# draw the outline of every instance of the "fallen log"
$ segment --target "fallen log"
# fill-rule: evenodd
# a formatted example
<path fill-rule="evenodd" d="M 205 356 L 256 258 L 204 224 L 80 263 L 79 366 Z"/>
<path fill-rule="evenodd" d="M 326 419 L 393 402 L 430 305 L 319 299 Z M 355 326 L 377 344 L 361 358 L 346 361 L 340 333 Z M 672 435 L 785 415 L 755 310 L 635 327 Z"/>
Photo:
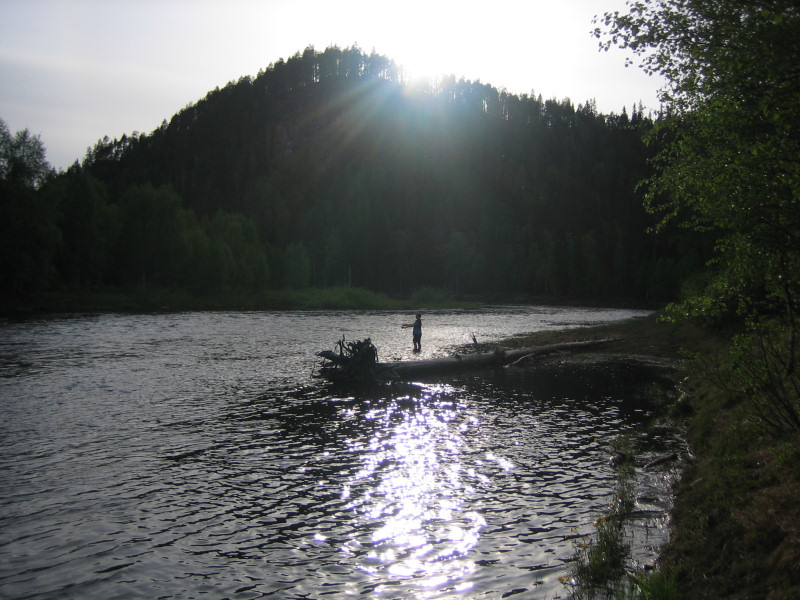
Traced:
<path fill-rule="evenodd" d="M 519 366 L 534 358 L 565 351 L 571 352 L 590 349 L 616 341 L 618 338 L 606 338 L 602 339 L 587 340 L 550 344 L 546 345 L 522 348 L 506 352 L 509 357 L 508 366 Z"/>
<path fill-rule="evenodd" d="M 336 351 L 324 350 L 315 354 L 324 359 L 314 377 L 324 378 L 335 383 L 349 385 L 369 385 L 379 383 L 376 374 L 378 365 L 377 358 L 377 350 L 369 338 L 360 341 L 346 342 L 344 337 L 338 342 Z"/>
<path fill-rule="evenodd" d="M 649 469 L 655 466 L 657 466 L 670 461 L 677 460 L 678 456 L 677 453 L 671 453 L 656 458 L 650 461 L 644 465 L 643 469 Z"/>
<path fill-rule="evenodd" d="M 457 371 L 488 368 L 509 365 L 507 366 L 519 365 L 520 361 L 565 351 L 574 351 L 588 349 L 614 341 L 610 339 L 602 339 L 560 343 L 506 350 L 496 350 L 491 352 L 468 354 L 456 354 L 451 356 L 421 360 L 378 363 L 378 371 L 385 370 L 401 379 L 406 379 L 410 377 L 425 377 Z"/>
<path fill-rule="evenodd" d="M 560 343 L 480 353 L 461 354 L 429 359 L 387 362 L 374 362 L 368 379 L 385 380 L 407 380 L 413 378 L 424 378 L 468 370 L 474 370 L 511 365 L 519 365 L 520 361 L 565 351 L 577 351 L 589 349 L 615 341 L 614 339 L 599 339 Z M 351 382 L 353 370 L 349 368 L 350 361 L 356 361 L 360 367 L 359 374 L 364 376 L 363 367 L 370 362 L 347 350 L 358 347 L 359 342 L 346 344 L 342 341 L 339 345 L 339 353 L 324 351 L 316 354 L 326 360 L 319 370 L 319 376 L 332 381 Z"/>

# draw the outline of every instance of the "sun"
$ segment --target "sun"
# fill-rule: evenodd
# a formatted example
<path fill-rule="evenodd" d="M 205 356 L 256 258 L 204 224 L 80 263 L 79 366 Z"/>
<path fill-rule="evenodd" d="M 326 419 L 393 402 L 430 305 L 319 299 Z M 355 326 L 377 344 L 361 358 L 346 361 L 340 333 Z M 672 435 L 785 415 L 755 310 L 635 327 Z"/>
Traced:
<path fill-rule="evenodd" d="M 459 77 L 467 74 L 458 72 L 462 63 L 472 61 L 473 57 L 465 54 L 465 37 L 470 29 L 462 22 L 465 9 L 461 6 L 456 11 L 449 2 L 409 0 L 403 3 L 372 3 L 368 11 L 363 11 L 361 23 L 353 23 L 361 48 L 367 52 L 374 50 L 392 60 L 402 70 L 407 81 L 423 79 L 433 80 L 445 75 L 453 74 Z"/>

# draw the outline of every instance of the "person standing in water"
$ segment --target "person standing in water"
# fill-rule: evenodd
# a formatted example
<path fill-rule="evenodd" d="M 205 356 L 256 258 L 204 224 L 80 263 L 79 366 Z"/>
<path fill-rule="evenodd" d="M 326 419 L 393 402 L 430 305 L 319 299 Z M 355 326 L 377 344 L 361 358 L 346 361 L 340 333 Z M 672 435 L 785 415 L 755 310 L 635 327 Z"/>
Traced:
<path fill-rule="evenodd" d="M 405 324 L 401 326 L 404 328 L 412 328 L 413 348 L 414 352 L 421 352 L 421 342 L 422 330 L 421 313 L 416 313 L 416 319 L 413 324 Z"/>

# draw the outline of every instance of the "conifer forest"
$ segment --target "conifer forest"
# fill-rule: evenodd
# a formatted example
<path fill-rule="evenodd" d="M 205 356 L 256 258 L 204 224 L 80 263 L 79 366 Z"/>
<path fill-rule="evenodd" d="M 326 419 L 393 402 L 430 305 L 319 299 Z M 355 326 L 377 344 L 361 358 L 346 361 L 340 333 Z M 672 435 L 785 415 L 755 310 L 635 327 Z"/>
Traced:
<path fill-rule="evenodd" d="M 651 303 L 672 299 L 708 258 L 708 243 L 701 234 L 674 227 L 655 236 L 649 230 L 658 220 L 646 210 L 637 183 L 650 176 L 650 160 L 662 146 L 658 125 L 661 114 L 645 114 L 641 106 L 620 107 L 620 114 L 600 115 L 591 99 L 576 106 L 571 101 L 512 94 L 485 84 L 447 76 L 418 86 L 405 81 L 392 59 L 358 49 L 330 47 L 321 52 L 311 48 L 273 64 L 254 77 L 243 77 L 185 107 L 154 131 L 101 140 L 67 170 L 56 173 L 45 163 L 45 142 L 25 131 L 14 134 L 2 123 L 1 286 L 8 304 L 51 290 L 156 286 L 183 290 L 199 297 L 272 290 L 353 286 L 403 298 L 422 288 L 435 288 L 453 296 L 484 299 L 541 298 L 566 301 Z"/>

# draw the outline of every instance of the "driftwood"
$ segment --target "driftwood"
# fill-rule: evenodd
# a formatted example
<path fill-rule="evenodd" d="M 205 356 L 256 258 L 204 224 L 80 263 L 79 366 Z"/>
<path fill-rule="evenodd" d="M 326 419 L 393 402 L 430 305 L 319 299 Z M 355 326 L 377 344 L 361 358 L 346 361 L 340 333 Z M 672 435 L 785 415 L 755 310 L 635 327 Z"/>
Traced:
<path fill-rule="evenodd" d="M 519 365 L 521 361 L 560 352 L 588 349 L 610 342 L 612 340 L 588 340 L 586 341 L 568 342 L 506 350 L 496 350 L 492 352 L 465 354 L 422 360 L 379 363 L 377 369 L 384 369 L 403 379 L 411 377 L 425 377 L 457 371 L 505 366 Z"/>
<path fill-rule="evenodd" d="M 678 457 L 677 453 L 669 453 L 671 454 L 664 455 L 654 459 L 645 464 L 643 468 L 648 469 L 677 459 Z"/>
<path fill-rule="evenodd" d="M 316 354 L 324 359 L 316 376 L 324 378 L 336 383 L 347 384 L 371 384 L 377 382 L 376 374 L 378 362 L 377 357 L 377 350 L 369 338 L 361 341 L 346 342 L 344 337 L 337 344 L 335 351 L 321 351 Z"/>
<path fill-rule="evenodd" d="M 568 342 L 480 353 L 456 354 L 451 356 L 420 360 L 385 362 L 377 362 L 377 351 L 368 338 L 362 342 L 347 342 L 338 341 L 338 352 L 325 351 L 317 353 L 324 361 L 316 376 L 340 383 L 367 383 L 384 380 L 406 380 L 419 377 L 423 378 L 441 375 L 459 371 L 474 370 L 511 365 L 519 365 L 521 361 L 560 352 L 590 349 L 614 341 L 613 339 L 605 339 Z"/>

